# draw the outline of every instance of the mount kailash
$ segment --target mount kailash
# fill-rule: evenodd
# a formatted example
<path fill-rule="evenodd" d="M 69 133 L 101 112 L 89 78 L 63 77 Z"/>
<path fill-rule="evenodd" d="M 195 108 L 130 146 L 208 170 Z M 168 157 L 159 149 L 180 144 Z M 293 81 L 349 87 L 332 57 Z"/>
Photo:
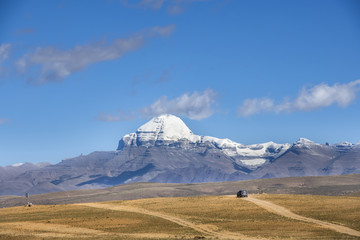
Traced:
<path fill-rule="evenodd" d="M 101 188 L 126 183 L 141 182 L 185 183 L 230 181 L 250 179 L 298 176 L 315 176 L 360 173 L 360 144 L 343 143 L 337 144 L 319 144 L 303 138 L 292 144 L 278 144 L 271 142 L 261 144 L 245 145 L 226 139 L 195 135 L 180 118 L 172 115 L 166 114 L 154 118 L 142 126 L 134 133 L 125 135 L 120 141 L 116 151 L 99 151 L 65 160 L 55 165 L 45 164 L 40 165 L 28 164 L 4 167 L 0 167 L 0 195 L 23 195 L 24 192 L 39 193 L 68 190 L 96 188 Z"/>

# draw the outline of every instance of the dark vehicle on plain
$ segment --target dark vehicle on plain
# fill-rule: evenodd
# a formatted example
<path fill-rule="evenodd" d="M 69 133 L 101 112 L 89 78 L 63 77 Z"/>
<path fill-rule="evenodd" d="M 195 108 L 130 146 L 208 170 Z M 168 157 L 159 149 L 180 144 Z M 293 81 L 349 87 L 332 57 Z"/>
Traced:
<path fill-rule="evenodd" d="M 248 197 L 248 195 L 246 191 L 244 190 L 240 190 L 239 192 L 238 190 L 237 197 L 239 198 L 244 197 Z"/>

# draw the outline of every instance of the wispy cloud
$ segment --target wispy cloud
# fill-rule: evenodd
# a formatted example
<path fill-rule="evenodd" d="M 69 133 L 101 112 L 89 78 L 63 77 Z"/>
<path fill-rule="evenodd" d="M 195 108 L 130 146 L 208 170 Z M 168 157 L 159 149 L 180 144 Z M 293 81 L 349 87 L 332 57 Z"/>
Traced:
<path fill-rule="evenodd" d="M 166 0 L 143 0 L 137 4 L 139 5 L 137 6 L 141 7 L 150 8 L 155 10 L 160 9 L 165 1 Z"/>
<path fill-rule="evenodd" d="M 105 61 L 115 60 L 120 58 L 126 53 L 137 50 L 146 43 L 146 38 L 160 36 L 160 37 L 167 36 L 174 30 L 175 25 L 163 26 L 165 27 L 156 26 L 142 31 L 134 36 L 127 38 L 118 38 L 107 44 L 105 41 L 80 45 L 64 50 L 56 48 L 52 46 L 36 48 L 33 52 L 23 55 L 16 63 L 19 71 L 23 73 L 38 71 L 37 74 L 28 80 L 30 83 L 37 84 L 41 84 L 51 82 L 61 81 L 65 78 L 74 73 L 83 70 L 92 64 Z"/>
<path fill-rule="evenodd" d="M 164 37 L 168 36 L 173 32 L 175 28 L 175 24 L 170 24 L 170 25 L 162 27 L 156 26 L 152 27 L 149 32 L 151 33 L 148 35 L 152 36 L 158 34 L 159 36 L 163 36 Z"/>
<path fill-rule="evenodd" d="M 67 50 L 62 50 L 51 46 L 49 47 L 38 47 L 34 52 L 24 55 L 17 61 L 17 65 L 20 71 L 24 73 L 34 66 L 40 66 L 40 75 L 28 80 L 32 83 L 39 84 L 57 81 L 61 81 L 66 77 L 75 72 L 81 71 L 91 64 L 104 61 L 117 59 L 121 57 L 126 53 L 138 49 L 144 42 L 143 37 L 135 37 L 137 38 L 117 39 L 107 46 L 105 43 L 99 43 L 76 46 Z"/>
<path fill-rule="evenodd" d="M 172 15 L 176 15 L 184 13 L 187 9 L 190 4 L 197 2 L 206 2 L 209 0 L 174 0 L 170 2 L 172 3 L 168 5 L 167 10 L 168 14 Z"/>
<path fill-rule="evenodd" d="M 2 61 L 8 58 L 11 47 L 11 44 L 7 43 L 4 43 L 0 45 L 0 61 Z"/>
<path fill-rule="evenodd" d="M 5 43 L 0 45 L 0 76 L 3 70 L 2 65 L 3 63 L 9 56 L 11 48 L 11 44 Z"/>
<path fill-rule="evenodd" d="M 166 113 L 170 113 L 178 115 L 187 117 L 191 119 L 201 120 L 210 117 L 214 112 L 212 106 L 215 102 L 216 92 L 211 89 L 208 89 L 203 92 L 195 92 L 191 94 L 190 93 L 186 93 L 174 99 L 168 100 L 167 96 L 164 96 L 155 101 L 154 103 L 149 106 L 142 109 L 142 113 L 148 116 L 155 116 Z"/>
<path fill-rule="evenodd" d="M 121 110 L 118 110 L 117 113 L 113 114 L 114 113 L 108 113 L 100 112 L 95 118 L 95 120 L 99 121 L 108 122 L 128 121 L 132 120 L 136 117 L 135 114 L 136 113 L 127 113 Z"/>
<path fill-rule="evenodd" d="M 14 31 L 16 34 L 20 35 L 31 34 L 35 33 L 35 30 L 32 28 L 25 28 L 23 29 L 18 29 Z"/>
<path fill-rule="evenodd" d="M 195 2 L 205 2 L 209 0 L 166 0 L 168 1 L 162 0 L 143 0 L 139 1 L 129 0 L 123 0 L 122 2 L 124 6 L 128 7 L 137 8 L 150 9 L 156 11 L 161 9 L 165 7 L 167 9 L 167 13 L 171 15 L 177 15 L 185 12 L 189 5 Z"/>
<path fill-rule="evenodd" d="M 0 118 L 0 125 L 7 123 L 9 123 L 11 120 L 10 119 Z"/>
<path fill-rule="evenodd" d="M 121 120 L 120 116 L 109 113 L 100 112 L 95 118 L 95 120 L 99 121 L 110 122 L 116 122 Z"/>
<path fill-rule="evenodd" d="M 274 100 L 270 98 L 260 98 L 246 99 L 238 110 L 238 115 L 243 117 L 266 112 L 273 112 L 277 113 L 303 111 L 312 111 L 316 109 L 337 105 L 341 107 L 346 107 L 352 103 L 356 98 L 357 93 L 359 90 L 360 80 L 356 80 L 345 84 L 334 84 L 333 86 L 323 83 L 308 89 L 304 87 L 300 92 L 296 99 L 292 101 L 288 99 L 276 104 Z"/>
<path fill-rule="evenodd" d="M 140 8 L 156 10 L 160 9 L 163 5 L 165 1 L 165 0 L 127 0 L 122 0 L 121 2 L 125 7 Z"/>
<path fill-rule="evenodd" d="M 156 81 L 157 83 L 161 83 L 169 81 L 171 78 L 169 72 L 169 70 L 164 70 L 161 74 L 161 75 Z"/>

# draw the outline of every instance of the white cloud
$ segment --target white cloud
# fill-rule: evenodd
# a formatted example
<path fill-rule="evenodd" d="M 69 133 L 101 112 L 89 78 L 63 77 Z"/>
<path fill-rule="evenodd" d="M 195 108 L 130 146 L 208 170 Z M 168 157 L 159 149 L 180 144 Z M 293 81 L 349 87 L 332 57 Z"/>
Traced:
<path fill-rule="evenodd" d="M 303 88 L 297 98 L 293 101 L 285 100 L 279 104 L 275 104 L 273 99 L 267 98 L 262 98 L 246 99 L 238 110 L 238 115 L 244 117 L 264 112 L 274 112 L 276 113 L 302 111 L 310 111 L 321 108 L 330 106 L 335 104 L 341 107 L 346 107 L 354 101 L 359 90 L 360 80 L 356 80 L 346 84 L 337 84 L 330 86 L 324 83 L 320 84 L 308 89 L 307 88 Z"/>
<path fill-rule="evenodd" d="M 356 80 L 347 84 L 336 84 L 332 86 L 328 86 L 327 84 L 321 84 L 317 85 L 310 89 L 304 88 L 301 92 L 299 96 L 294 102 L 294 107 L 299 110 L 311 111 L 317 108 L 326 107 L 331 105 L 336 104 L 342 107 L 345 107 L 355 100 L 357 91 L 358 91 L 357 85 L 360 85 L 360 80 Z"/>
<path fill-rule="evenodd" d="M 95 120 L 100 121 L 110 122 L 125 121 L 129 121 L 139 117 L 157 116 L 165 113 L 174 114 L 187 117 L 191 119 L 199 120 L 210 117 L 214 112 L 212 109 L 212 105 L 214 104 L 217 93 L 211 89 L 208 89 L 203 92 L 198 92 L 196 91 L 191 94 L 190 93 L 186 93 L 172 100 L 168 100 L 167 96 L 164 96 L 155 101 L 154 103 L 147 107 L 142 108 L 131 112 L 125 112 L 119 109 L 116 114 L 111 113 L 107 113 L 101 112 L 95 117 Z"/>
<path fill-rule="evenodd" d="M 239 115 L 244 117 L 252 115 L 263 112 L 270 111 L 274 108 L 274 101 L 271 99 L 267 98 L 263 98 L 259 99 L 255 98 L 256 99 L 246 99 L 243 103 L 243 104 L 239 109 Z"/>
<path fill-rule="evenodd" d="M 17 62 L 18 69 L 23 73 L 34 71 L 39 67 L 38 71 L 38 75 L 29 80 L 31 83 L 38 84 L 57 81 L 61 81 L 73 73 L 80 71 L 86 68 L 90 65 L 98 62 L 114 60 L 122 57 L 125 53 L 137 50 L 144 44 L 147 37 L 167 36 L 175 29 L 175 24 L 163 27 L 155 26 L 131 37 L 127 38 L 118 38 L 108 45 L 104 42 L 92 43 L 83 45 L 79 45 L 66 50 L 59 49 L 51 46 L 47 47 L 37 47 L 34 52 L 23 55 Z"/>
<path fill-rule="evenodd" d="M 143 114 L 150 116 L 155 116 L 166 113 L 174 114 L 187 117 L 191 119 L 195 119 L 198 120 L 210 117 L 214 112 L 212 109 L 212 105 L 215 101 L 217 93 L 210 89 L 208 89 L 201 93 L 196 91 L 192 94 L 186 93 L 172 100 L 168 100 L 167 96 L 164 96 L 155 101 L 154 103 L 149 106 L 142 109 Z"/>

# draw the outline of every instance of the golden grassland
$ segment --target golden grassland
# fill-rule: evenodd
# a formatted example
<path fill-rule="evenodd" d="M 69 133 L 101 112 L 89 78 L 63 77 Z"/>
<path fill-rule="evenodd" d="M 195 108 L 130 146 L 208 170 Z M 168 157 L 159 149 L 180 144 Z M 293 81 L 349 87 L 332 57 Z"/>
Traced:
<path fill-rule="evenodd" d="M 53 205 L 37 205 L 30 207 L 17 207 L 0 209 L 0 239 L 74 239 L 78 238 L 91 239 L 230 239 L 360 239 L 360 237 L 343 234 L 311 223 L 295 220 L 269 212 L 249 201 L 228 196 L 205 196 L 197 197 L 161 198 L 105 202 L 98 203 L 94 206 L 85 204 Z M 268 201 L 289 209 L 297 214 L 349 227 L 356 230 L 360 230 L 360 197 L 339 197 L 300 195 L 270 195 L 264 194 L 255 196 L 256 198 Z"/>
<path fill-rule="evenodd" d="M 277 196 L 264 194 L 259 196 L 257 198 L 269 201 L 287 208 L 293 212 L 303 216 L 309 217 L 346 226 L 356 230 L 360 231 L 360 197 L 348 197 L 344 196 L 340 197 L 334 196 L 327 196 L 305 195 L 275 195 Z"/>
<path fill-rule="evenodd" d="M 17 207 L 6 209 L 1 209 L 0 214 L 0 239 L 17 239 L 15 235 L 19 235 L 20 239 L 24 236 L 28 239 L 51 239 L 55 237 L 62 239 L 72 239 L 82 237 L 89 239 L 128 239 L 127 234 L 135 233 L 139 234 L 144 233 L 171 233 L 170 235 L 193 234 L 197 233 L 191 229 L 187 229 L 172 222 L 163 219 L 137 213 L 124 212 L 74 205 L 60 205 L 44 206 L 21 207 Z M 56 229 L 46 228 L 33 223 L 41 223 L 50 226 L 54 226 Z M 6 234 L 6 230 L 14 227 L 16 231 L 10 231 L 10 234 Z M 97 232 L 85 231 L 88 230 L 98 230 Z M 70 229 L 65 227 L 70 225 Z"/>

